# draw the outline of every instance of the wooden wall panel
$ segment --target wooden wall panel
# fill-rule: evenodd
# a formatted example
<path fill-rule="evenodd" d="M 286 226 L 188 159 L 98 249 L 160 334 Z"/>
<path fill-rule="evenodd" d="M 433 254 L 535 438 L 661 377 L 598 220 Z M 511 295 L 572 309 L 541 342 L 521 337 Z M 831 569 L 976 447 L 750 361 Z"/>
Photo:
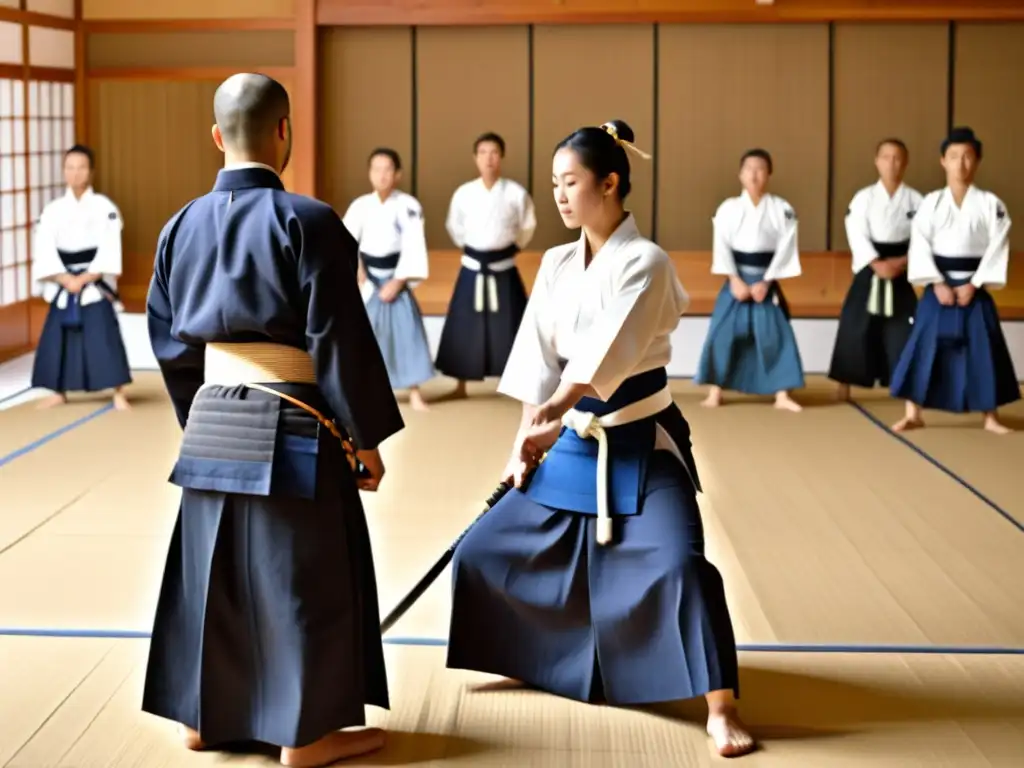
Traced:
<path fill-rule="evenodd" d="M 878 141 L 888 137 L 901 138 L 907 145 L 911 156 L 905 182 L 924 194 L 944 185 L 944 176 L 936 161 L 939 146 L 946 132 L 948 97 L 949 28 L 946 24 L 897 25 L 844 23 L 836 25 L 834 43 L 834 77 L 832 250 L 848 249 L 844 221 L 848 203 L 857 190 L 878 180 L 873 160 Z"/>
<path fill-rule="evenodd" d="M 533 194 L 537 208 L 538 228 L 535 242 L 530 248 L 542 249 L 574 239 L 576 234 L 565 229 L 552 198 L 551 185 L 552 153 L 557 143 L 578 127 L 601 124 L 612 119 L 623 119 L 634 129 L 639 147 L 650 150 L 653 144 L 654 122 L 654 28 L 649 25 L 605 25 L 599 26 L 539 26 L 534 29 L 534 59 Z M 633 189 L 627 201 L 643 234 L 650 236 L 653 216 L 653 165 L 631 156 Z M 601 67 L 600 76 L 573 78 L 573 87 L 567 87 L 566 73 L 587 71 L 591 67 Z M 615 66 L 604 66 L 613 50 Z"/>
<path fill-rule="evenodd" d="M 123 242 L 125 261 L 122 282 L 126 300 L 144 296 L 151 275 L 156 242 L 163 225 L 185 202 L 211 189 L 224 158 L 211 139 L 213 94 L 219 83 L 212 81 L 94 81 L 90 93 L 90 137 L 96 152 L 97 164 L 95 182 L 97 190 L 111 197 L 121 210 L 125 223 Z"/>
<path fill-rule="evenodd" d="M 295 62 L 294 32 L 286 30 L 211 30 L 207 31 L 182 31 L 115 33 L 92 33 L 87 35 L 86 60 L 88 69 L 135 68 L 216 67 L 220 66 L 257 69 L 264 67 L 289 67 Z"/>
<path fill-rule="evenodd" d="M 132 2 L 125 0 L 82 0 L 83 19 L 215 19 L 238 18 L 285 18 L 294 15 L 294 0 L 136 0 Z"/>
<path fill-rule="evenodd" d="M 523 185 L 528 186 L 529 126 L 529 51 L 527 26 L 467 28 L 432 27 L 417 30 L 417 193 L 424 207 L 428 246 L 432 248 L 452 247 L 444 223 L 451 196 L 459 185 L 474 178 L 477 174 L 473 159 L 473 141 L 479 134 L 490 131 L 498 132 L 506 140 L 507 150 L 502 173 Z"/>
<path fill-rule="evenodd" d="M 828 86 L 829 35 L 827 25 L 802 25 L 670 25 L 661 27 L 659 45 L 658 240 L 666 250 L 710 250 L 712 237 L 710 218 L 724 198 L 739 194 L 738 170 L 741 153 L 752 147 L 763 147 L 771 153 L 776 167 L 770 188 L 793 204 L 800 222 L 800 248 L 806 252 L 826 249 L 828 170 L 829 101 Z"/>
<path fill-rule="evenodd" d="M 1024 131 L 1024 24 L 964 24 L 957 29 L 954 95 L 954 123 L 971 126 L 983 143 L 983 158 L 976 180 L 978 186 L 991 191 L 1003 199 L 1009 211 L 1010 217 L 1018 222 L 1017 231 L 1010 236 L 1018 249 L 1024 246 L 1024 238 L 1018 230 L 1024 220 L 1024 186 L 1020 183 L 1024 173 L 1024 145 L 1020 144 Z M 933 162 L 938 162 L 938 151 Z"/>
<path fill-rule="evenodd" d="M 26 10 L 34 12 L 70 18 L 75 18 L 75 8 L 76 0 L 27 0 L 24 6 Z"/>
<path fill-rule="evenodd" d="M 342 214 L 354 198 L 369 191 L 367 160 L 370 152 L 377 146 L 390 147 L 398 152 L 403 162 L 403 177 L 399 187 L 412 193 L 413 167 L 413 85 L 412 30 L 406 27 L 382 28 L 322 28 L 320 38 L 321 52 L 319 71 L 320 103 L 318 127 L 319 153 L 318 195 Z M 373 62 L 373 78 L 366 77 L 367 62 Z"/>

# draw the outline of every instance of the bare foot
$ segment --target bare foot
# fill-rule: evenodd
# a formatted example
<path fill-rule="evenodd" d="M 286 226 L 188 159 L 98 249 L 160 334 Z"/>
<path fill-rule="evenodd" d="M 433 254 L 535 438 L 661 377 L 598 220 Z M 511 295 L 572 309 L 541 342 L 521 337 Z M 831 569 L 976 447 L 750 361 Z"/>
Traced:
<path fill-rule="evenodd" d="M 712 738 L 719 755 L 726 757 L 737 757 L 748 754 L 754 750 L 756 745 L 755 741 L 734 710 L 725 710 L 720 712 L 709 714 L 707 725 L 707 733 Z"/>
<path fill-rule="evenodd" d="M 1000 422 L 997 415 L 993 413 L 991 414 L 986 414 L 984 424 L 984 429 L 995 434 L 1002 435 L 1009 434 L 1014 431 Z"/>
<path fill-rule="evenodd" d="M 344 759 L 380 750 L 385 744 L 385 732 L 378 728 L 369 728 L 358 731 L 340 731 L 331 733 L 310 745 L 299 748 L 282 748 L 280 760 L 281 764 L 290 768 L 320 768 Z"/>
<path fill-rule="evenodd" d="M 837 401 L 846 402 L 850 400 L 850 386 L 846 384 L 840 384 L 836 390 L 835 397 Z"/>
<path fill-rule="evenodd" d="M 59 394 L 54 394 L 40 400 L 36 407 L 41 410 L 52 408 L 61 405 L 66 404 L 67 400 L 66 395 L 57 393 Z"/>
<path fill-rule="evenodd" d="M 780 392 L 776 396 L 774 407 L 781 410 L 786 410 L 792 412 L 802 412 L 802 407 L 792 399 L 788 393 L 784 392 Z"/>
<path fill-rule="evenodd" d="M 430 410 L 428 405 L 424 399 L 421 392 L 417 387 L 410 390 L 409 401 L 412 408 L 417 411 L 426 412 Z"/>
<path fill-rule="evenodd" d="M 917 429 L 924 428 L 925 424 L 922 418 L 918 416 L 906 416 L 891 427 L 893 431 L 898 433 Z"/>
<path fill-rule="evenodd" d="M 707 408 L 714 408 L 719 407 L 722 403 L 722 388 L 714 386 L 711 387 L 707 396 L 701 403 L 701 406 Z"/>
<path fill-rule="evenodd" d="M 444 402 L 464 399 L 468 398 L 467 385 L 465 381 L 459 381 L 455 389 L 451 392 L 436 399 L 437 402 Z"/>
<path fill-rule="evenodd" d="M 123 392 L 116 392 L 113 396 L 113 403 L 116 410 L 121 411 L 128 411 L 132 409 L 127 398 Z"/>
<path fill-rule="evenodd" d="M 206 746 L 202 740 L 198 732 L 182 724 L 178 724 L 178 729 L 179 735 L 185 747 L 190 750 L 195 751 L 205 750 Z"/>

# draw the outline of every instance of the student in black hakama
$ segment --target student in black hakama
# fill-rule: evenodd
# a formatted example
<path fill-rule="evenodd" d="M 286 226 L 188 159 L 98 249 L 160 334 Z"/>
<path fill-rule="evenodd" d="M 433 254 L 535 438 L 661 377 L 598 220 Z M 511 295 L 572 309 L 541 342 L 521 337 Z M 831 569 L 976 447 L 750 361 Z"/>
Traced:
<path fill-rule="evenodd" d="M 69 392 L 97 392 L 113 389 L 113 404 L 119 410 L 130 410 L 124 388 L 133 381 L 115 308 L 121 307 L 115 284 L 122 271 L 122 219 L 119 210 L 109 198 L 94 191 L 91 185 L 94 163 L 92 149 L 76 144 L 65 155 L 63 168 L 67 189 L 65 194 L 47 203 L 40 215 L 34 237 L 31 272 L 34 291 L 50 305 L 36 349 L 31 380 L 33 387 L 51 390 L 53 394 L 40 401 L 40 407 L 45 408 L 65 403 Z"/>
<path fill-rule="evenodd" d="M 474 142 L 474 155 L 479 177 L 460 186 L 452 197 L 446 222 L 450 238 L 462 252 L 461 266 L 446 315 L 435 362 L 438 371 L 458 381 L 456 389 L 447 399 L 466 397 L 466 381 L 477 381 L 502 374 L 527 303 L 527 294 L 516 263 L 516 255 L 530 243 L 536 228 L 535 208 L 529 194 L 519 183 L 500 175 L 506 144 L 498 134 L 486 133 Z"/>
<path fill-rule="evenodd" d="M 235 75 L 220 86 L 214 99 L 214 139 L 227 160 L 211 192 L 189 203 L 168 222 L 160 236 L 147 308 L 151 342 L 185 436 L 170 481 L 182 488 L 181 506 L 171 542 L 154 623 L 143 701 L 144 711 L 180 723 L 184 744 L 193 750 L 239 742 L 264 742 L 281 747 L 282 765 L 310 768 L 378 749 L 384 742 L 380 730 L 339 731 L 365 723 L 365 705 L 389 707 L 372 552 L 358 489 L 376 491 L 384 470 L 376 447 L 404 426 L 357 284 L 357 246 L 336 212 L 322 202 L 286 192 L 278 175 L 287 163 L 291 142 L 288 96 L 280 84 L 261 75 Z M 347 444 L 351 444 L 367 471 L 361 480 Z"/>
<path fill-rule="evenodd" d="M 1010 218 L 1004 203 L 997 196 L 974 186 L 974 178 L 982 156 L 982 144 L 969 127 L 954 128 L 941 146 L 941 162 L 947 175 L 947 186 L 926 196 L 914 220 L 908 259 L 908 280 L 925 288 L 915 314 L 913 330 L 892 376 L 891 395 L 906 400 L 906 414 L 893 428 L 897 431 L 923 427 L 922 408 L 931 408 L 956 413 L 983 412 L 985 429 L 1000 435 L 1011 431 L 998 417 L 997 408 L 1021 399 L 1020 388 L 990 290 L 1005 287 L 1008 273 Z"/>
<path fill-rule="evenodd" d="M 890 137 L 877 146 L 875 163 L 880 178 L 876 183 L 857 192 L 850 203 L 845 222 L 848 243 L 851 251 L 854 278 L 842 308 L 828 377 L 839 383 L 837 398 L 848 400 L 851 386 L 870 388 L 878 384 L 888 388 L 894 368 L 911 333 L 918 298 L 906 275 L 912 221 L 923 199 L 919 192 L 903 183 L 909 152 L 902 141 Z"/>
<path fill-rule="evenodd" d="M 554 197 L 567 228 L 583 227 L 580 240 L 546 252 L 499 390 L 524 403 L 522 424 L 505 476 L 519 487 L 508 492 L 460 543 L 453 560 L 454 590 L 447 665 L 510 677 L 563 697 L 625 706 L 704 696 L 709 704 L 708 731 L 719 753 L 733 756 L 751 751 L 754 742 L 735 713 L 738 688 L 737 652 L 721 575 L 705 557 L 702 522 L 696 496 L 700 488 L 687 423 L 669 393 L 665 366 L 671 355 L 670 335 L 689 302 L 666 252 L 641 235 L 622 202 L 631 189 L 628 151 L 636 152 L 630 127 L 619 121 L 579 130 L 559 144 L 553 160 Z M 601 462 L 599 444 L 607 441 L 607 463 Z"/>

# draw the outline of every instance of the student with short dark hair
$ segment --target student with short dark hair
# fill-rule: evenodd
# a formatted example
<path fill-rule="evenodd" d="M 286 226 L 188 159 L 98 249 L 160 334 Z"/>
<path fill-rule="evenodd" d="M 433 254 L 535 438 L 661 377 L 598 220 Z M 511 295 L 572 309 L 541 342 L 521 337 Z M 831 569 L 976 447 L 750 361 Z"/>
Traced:
<path fill-rule="evenodd" d="M 480 177 L 460 186 L 451 199 L 446 224 L 451 239 L 462 252 L 461 266 L 446 316 L 435 363 L 438 371 L 459 381 L 452 397 L 465 397 L 467 381 L 501 376 L 527 303 L 527 294 L 516 263 L 516 254 L 530 243 L 536 228 L 535 208 L 529 193 L 517 182 L 502 176 L 502 163 L 505 153 L 505 140 L 495 133 L 484 133 L 474 141 L 474 159 Z"/>
<path fill-rule="evenodd" d="M 123 221 L 119 209 L 109 198 L 93 190 L 94 153 L 89 147 L 78 144 L 66 151 L 63 168 L 67 189 L 65 194 L 49 202 L 42 211 L 35 232 L 31 269 L 33 293 L 41 295 L 50 307 L 35 353 L 31 386 L 51 390 L 53 394 L 41 401 L 40 407 L 49 407 L 67 402 L 67 393 L 113 390 L 113 403 L 118 410 L 129 410 L 129 404 L 123 389 L 132 381 L 127 355 L 115 309 L 121 307 L 115 283 L 122 272 L 122 239 Z"/>
<path fill-rule="evenodd" d="M 711 385 L 703 406 L 716 407 L 722 404 L 722 390 L 731 390 L 753 395 L 775 395 L 776 408 L 797 412 L 802 408 L 790 397 L 790 390 L 801 388 L 804 382 L 802 365 L 786 301 L 778 281 L 801 275 L 798 245 L 798 227 L 796 213 L 787 201 L 766 191 L 773 169 L 772 157 L 765 149 L 751 149 L 741 157 L 739 178 L 743 188 L 742 195 L 724 200 L 713 218 L 713 242 L 712 273 L 727 277 L 713 310 L 709 329 L 694 383 Z"/>
<path fill-rule="evenodd" d="M 1019 384 L 999 320 L 998 310 L 989 290 L 1005 287 L 1007 278 L 1011 221 L 1005 204 L 996 195 L 973 185 L 982 154 L 982 144 L 969 127 L 954 127 L 940 147 L 942 165 L 946 172 L 947 186 L 926 196 L 914 218 L 908 257 L 908 280 L 925 288 L 914 317 L 913 330 L 894 371 L 891 389 L 892 396 L 906 400 L 906 414 L 893 428 L 897 431 L 923 427 L 922 408 L 931 408 L 956 413 L 983 412 L 985 429 L 1000 435 L 1012 431 L 998 419 L 997 408 L 1021 399 Z"/>
<path fill-rule="evenodd" d="M 395 390 L 409 390 L 410 403 L 415 410 L 428 410 L 419 387 L 434 376 L 434 368 L 419 306 L 411 289 L 427 278 L 429 273 L 423 209 L 417 198 L 398 189 L 402 168 L 400 155 L 391 148 L 376 148 L 369 157 L 369 178 L 373 191 L 359 197 L 351 203 L 344 216 L 343 223 L 359 244 L 359 277 L 368 314 L 387 366 L 391 385 Z"/>

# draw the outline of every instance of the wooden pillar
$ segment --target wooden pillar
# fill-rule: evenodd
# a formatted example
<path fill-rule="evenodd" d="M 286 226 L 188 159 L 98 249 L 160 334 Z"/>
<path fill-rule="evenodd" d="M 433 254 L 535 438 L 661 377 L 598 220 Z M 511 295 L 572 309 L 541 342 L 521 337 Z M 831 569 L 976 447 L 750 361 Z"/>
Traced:
<path fill-rule="evenodd" d="M 317 49 L 316 0 L 295 0 L 295 79 L 292 109 L 293 134 L 292 163 L 294 175 L 294 192 L 312 196 L 316 195 L 317 115 Z"/>
<path fill-rule="evenodd" d="M 89 144 L 88 128 L 89 120 L 87 66 L 87 40 L 83 18 L 83 0 L 75 0 L 75 138 L 77 143 Z"/>

